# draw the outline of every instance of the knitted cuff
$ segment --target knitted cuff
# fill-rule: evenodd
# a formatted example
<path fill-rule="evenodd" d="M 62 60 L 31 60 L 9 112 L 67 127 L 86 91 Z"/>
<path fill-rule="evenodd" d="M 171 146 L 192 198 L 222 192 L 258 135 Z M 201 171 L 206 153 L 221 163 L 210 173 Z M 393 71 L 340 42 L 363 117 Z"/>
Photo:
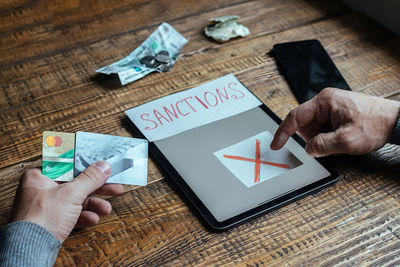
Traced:
<path fill-rule="evenodd" d="M 0 266 L 53 266 L 58 254 L 61 243 L 54 235 L 44 228 L 34 223 L 26 221 L 19 221 L 8 224 L 0 233 Z"/>

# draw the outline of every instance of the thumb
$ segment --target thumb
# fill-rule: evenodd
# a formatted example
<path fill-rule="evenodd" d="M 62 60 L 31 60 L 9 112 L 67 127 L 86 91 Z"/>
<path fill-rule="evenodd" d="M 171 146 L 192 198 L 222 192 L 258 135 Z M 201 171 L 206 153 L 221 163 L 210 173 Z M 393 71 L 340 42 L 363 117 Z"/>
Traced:
<path fill-rule="evenodd" d="M 87 168 L 78 176 L 66 185 L 73 188 L 73 192 L 83 199 L 84 199 L 93 192 L 103 186 L 105 182 L 111 173 L 111 166 L 108 162 L 100 161 L 93 164 Z"/>
<path fill-rule="evenodd" d="M 330 132 L 326 133 L 320 133 L 309 140 L 308 141 L 306 145 L 306 152 L 312 156 L 317 157 L 325 156 L 336 153 L 339 153 L 340 144 L 338 136 L 338 132 Z"/>

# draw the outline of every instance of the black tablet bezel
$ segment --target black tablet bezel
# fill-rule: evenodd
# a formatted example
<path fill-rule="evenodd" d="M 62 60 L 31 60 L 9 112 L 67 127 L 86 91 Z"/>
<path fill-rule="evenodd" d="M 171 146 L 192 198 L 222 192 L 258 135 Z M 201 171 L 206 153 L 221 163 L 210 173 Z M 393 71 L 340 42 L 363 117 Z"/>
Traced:
<path fill-rule="evenodd" d="M 316 158 L 316 160 L 332 174 L 330 176 L 308 185 L 304 187 L 286 194 L 240 214 L 221 222 L 217 221 L 208 209 L 197 196 L 173 166 L 158 148 L 154 142 L 149 142 L 149 152 L 156 164 L 163 170 L 179 189 L 194 208 L 213 231 L 220 232 L 225 231 L 239 224 L 258 216 L 266 213 L 301 198 L 314 193 L 334 183 L 338 180 L 338 172 L 330 167 L 325 158 Z M 279 125 L 282 121 L 278 116 L 263 103 L 259 107 Z M 128 120 L 134 131 L 141 138 L 147 139 L 140 130 L 129 120 Z M 304 140 L 296 134 L 291 137 L 304 148 L 305 144 Z"/>

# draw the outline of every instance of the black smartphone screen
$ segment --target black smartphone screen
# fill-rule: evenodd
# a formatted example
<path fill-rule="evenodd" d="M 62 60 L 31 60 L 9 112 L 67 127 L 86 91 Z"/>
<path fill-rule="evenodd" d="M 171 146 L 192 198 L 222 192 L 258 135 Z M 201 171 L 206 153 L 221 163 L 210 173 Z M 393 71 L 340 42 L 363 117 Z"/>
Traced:
<path fill-rule="evenodd" d="M 301 103 L 305 102 L 313 97 L 326 87 L 334 87 L 347 90 L 351 90 L 349 86 L 321 44 L 318 40 L 306 40 L 303 41 L 284 43 L 274 45 L 273 49 L 273 53 L 277 61 L 278 65 L 281 69 L 297 99 Z"/>

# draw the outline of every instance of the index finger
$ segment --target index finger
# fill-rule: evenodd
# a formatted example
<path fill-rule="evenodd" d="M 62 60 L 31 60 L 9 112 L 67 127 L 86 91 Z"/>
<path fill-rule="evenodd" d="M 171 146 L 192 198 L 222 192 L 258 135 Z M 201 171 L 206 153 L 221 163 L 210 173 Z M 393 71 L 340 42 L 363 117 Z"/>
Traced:
<path fill-rule="evenodd" d="M 293 109 L 289 113 L 278 128 L 271 143 L 270 148 L 273 150 L 277 150 L 283 147 L 291 135 L 292 135 L 296 132 L 298 128 L 306 125 L 313 121 L 317 112 L 318 108 L 315 97 L 310 100 Z"/>

